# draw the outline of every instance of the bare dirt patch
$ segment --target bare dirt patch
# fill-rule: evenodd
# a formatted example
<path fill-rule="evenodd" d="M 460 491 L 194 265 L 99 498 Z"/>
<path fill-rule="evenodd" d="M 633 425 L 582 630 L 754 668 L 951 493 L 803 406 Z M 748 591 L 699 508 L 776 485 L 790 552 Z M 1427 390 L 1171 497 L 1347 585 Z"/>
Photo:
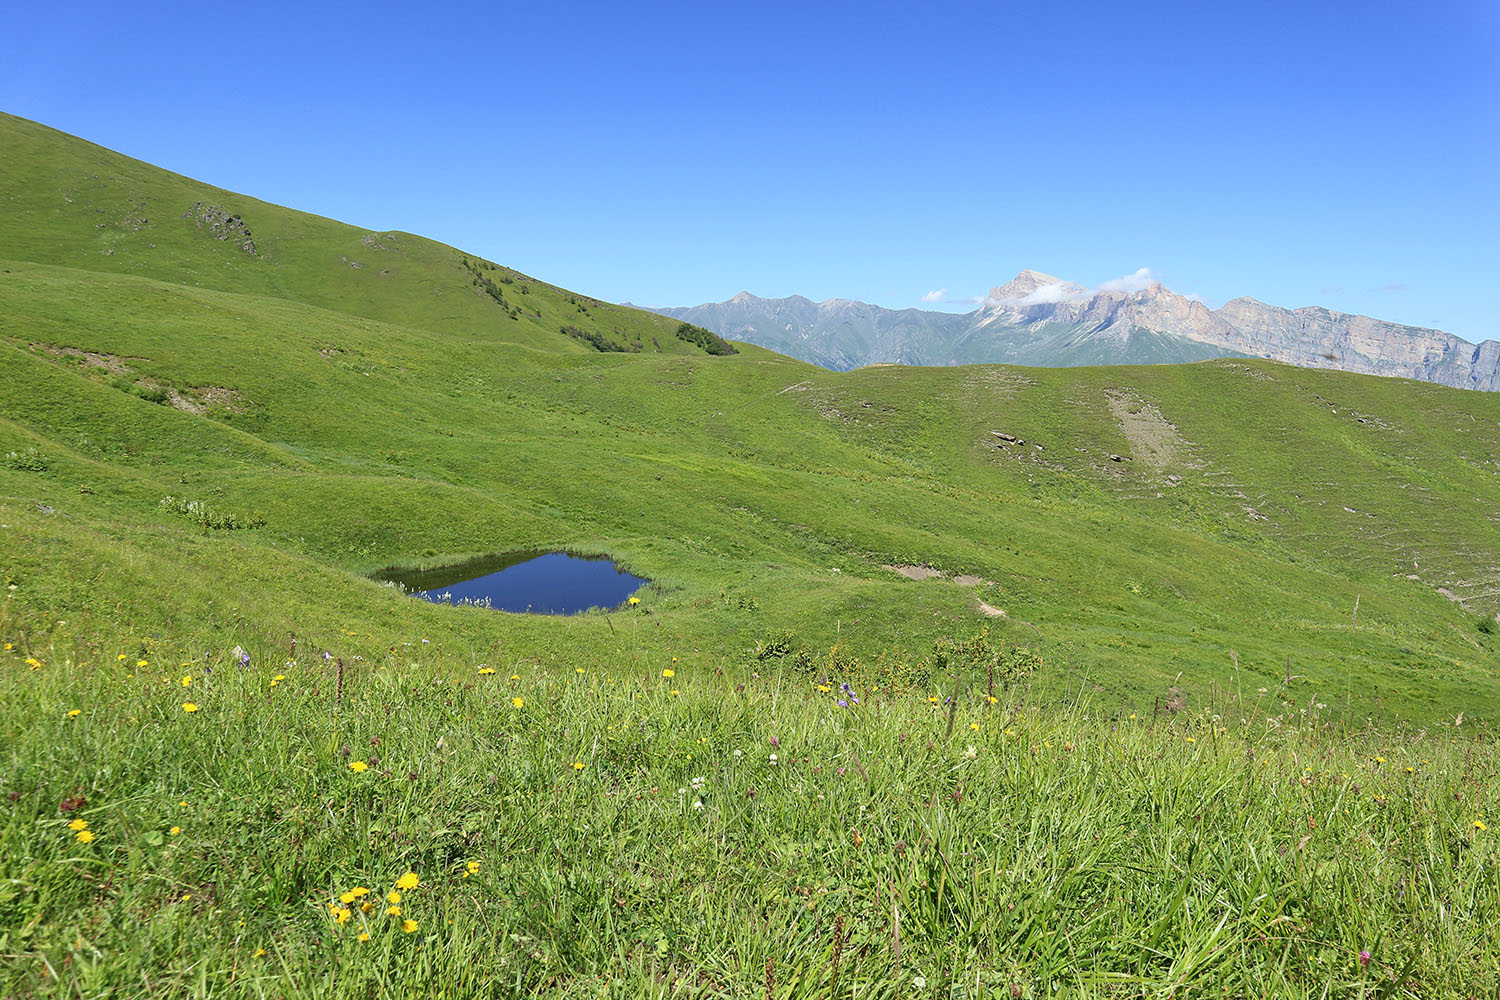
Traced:
<path fill-rule="evenodd" d="M 1173 424 L 1166 420 L 1157 407 L 1143 400 L 1133 392 L 1122 390 L 1107 390 L 1105 394 L 1110 411 L 1121 431 L 1131 446 L 1132 456 L 1159 473 L 1170 467 L 1198 467 L 1189 454 L 1190 445 Z"/>
<path fill-rule="evenodd" d="M 948 579 L 947 575 L 942 571 L 929 566 L 921 565 L 891 565 L 885 564 L 882 568 L 898 574 L 908 579 L 916 581 L 923 581 L 933 579 Z M 973 586 L 986 585 L 990 582 L 974 574 L 956 574 L 951 578 L 954 583 L 963 586 Z"/>
<path fill-rule="evenodd" d="M 931 567 L 914 565 L 904 565 L 900 566 L 890 565 L 883 565 L 882 568 L 896 573 L 910 580 L 920 581 L 945 577 L 942 572 Z"/>
<path fill-rule="evenodd" d="M 79 357 L 89 364 L 113 374 L 119 375 L 128 373 L 131 369 L 127 361 L 148 360 L 143 358 L 135 358 L 54 345 L 32 343 L 31 348 L 58 357 Z"/>
<path fill-rule="evenodd" d="M 1007 613 L 1002 609 L 993 606 L 982 600 L 976 600 L 977 609 L 985 616 L 995 618 L 1004 618 L 1008 617 Z"/>

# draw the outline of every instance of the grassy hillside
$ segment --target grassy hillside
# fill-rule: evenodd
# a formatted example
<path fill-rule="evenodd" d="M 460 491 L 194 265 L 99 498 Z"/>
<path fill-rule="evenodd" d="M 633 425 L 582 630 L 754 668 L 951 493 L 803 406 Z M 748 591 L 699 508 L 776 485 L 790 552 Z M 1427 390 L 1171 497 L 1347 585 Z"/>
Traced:
<path fill-rule="evenodd" d="M 0 328 L 13 377 L 0 386 L 0 453 L 17 455 L 1 470 L 12 573 L 37 611 L 87 617 L 89 592 L 48 569 L 70 549 L 96 560 L 87 532 L 108 531 L 125 549 L 163 561 L 162 582 L 149 595 L 128 587 L 119 599 L 148 628 L 157 605 L 192 606 L 185 592 L 220 588 L 228 563 L 293 564 L 339 597 L 327 603 L 272 597 L 252 642 L 294 631 L 326 640 L 330 606 L 412 621 L 484 648 L 499 642 L 607 657 L 619 641 L 602 615 L 553 622 L 415 606 L 361 578 L 381 566 L 443 562 L 483 552 L 555 546 L 612 553 L 657 583 L 658 630 L 694 647 L 704 665 L 737 662 L 766 634 L 790 629 L 808 646 L 891 663 L 923 659 L 934 636 L 981 627 L 1051 651 L 1038 685 L 1057 692 L 1094 682 L 1133 708 L 1175 688 L 1201 700 L 1296 680 L 1296 697 L 1364 715 L 1377 707 L 1428 720 L 1463 712 L 1484 718 L 1496 690 L 1492 630 L 1495 535 L 1480 528 L 1496 499 L 1497 402 L 1483 395 L 1253 363 L 1076 371 L 876 368 L 836 375 L 756 350 L 721 359 L 553 351 L 384 324 L 277 299 L 14 262 L 0 276 Z M 166 496 L 202 501 L 262 527 L 207 533 L 162 509 Z M 981 586 L 909 581 L 881 567 L 908 563 L 983 578 Z M 181 538 L 180 554 L 160 554 L 162 537 Z M 1008 616 L 991 620 L 977 610 L 980 600 Z"/>
<path fill-rule="evenodd" d="M 441 980 L 459 996 L 480 976 L 534 990 L 758 992 L 769 956 L 780 961 L 773 996 L 834 996 L 841 948 L 848 989 L 903 996 L 916 977 L 969 997 L 1010 983 L 1144 994 L 1226 982 L 1244 996 L 1422 981 L 1433 991 L 1497 979 L 1484 913 L 1500 896 L 1483 806 L 1492 798 L 1500 584 L 1500 395 L 1239 360 L 1135 368 L 877 367 L 836 374 L 751 347 L 720 357 L 677 335 L 677 321 L 598 303 L 413 236 L 372 234 L 195 184 L 17 119 L 2 119 L 0 232 L 0 615 L 0 774 L 9 802 L 1 835 L 0 949 L 19 956 L 0 992 L 341 993 L 346 974 L 376 990 Z M 636 609 L 556 619 L 427 605 L 368 579 L 380 567 L 442 564 L 483 553 L 552 548 L 611 555 L 653 582 Z M 408 868 L 439 884 L 411 937 L 387 921 L 360 943 L 327 907 L 354 885 L 387 887 Z M 250 223 L 251 236 L 222 239 L 181 212 L 202 200 Z M 100 833 L 95 847 L 65 827 L 75 812 Z M 1155 919 L 1143 901 L 1165 885 L 1176 898 Z M 944 578 L 910 581 L 890 566 L 933 567 Z M 707 775 L 714 798 L 689 796 L 690 779 Z M 1350 958 L 1377 939 L 1373 969 Z"/>
<path fill-rule="evenodd" d="M 652 314 L 621 308 L 567 291 L 410 233 L 368 231 L 202 184 L 20 118 L 0 113 L 0 192 L 0 259 L 26 260 L 102 272 L 149 277 L 192 286 L 281 298 L 442 333 L 461 333 L 477 340 L 523 344 L 559 351 L 587 352 L 589 344 L 561 333 L 564 326 L 591 331 L 616 349 L 681 354 L 700 352 L 674 335 L 679 323 Z"/>

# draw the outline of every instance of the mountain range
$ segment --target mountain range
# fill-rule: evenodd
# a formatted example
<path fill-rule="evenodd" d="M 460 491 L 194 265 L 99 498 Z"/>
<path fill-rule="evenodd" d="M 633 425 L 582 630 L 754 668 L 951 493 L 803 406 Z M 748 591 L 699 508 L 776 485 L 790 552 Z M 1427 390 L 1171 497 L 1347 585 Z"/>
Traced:
<path fill-rule="evenodd" d="M 1417 379 L 1462 388 L 1492 391 L 1500 387 L 1500 341 L 1487 340 L 1477 346 L 1440 330 L 1402 325 L 1316 307 L 1288 309 L 1240 297 L 1215 310 L 1156 281 L 1138 290 L 1094 290 L 1038 271 L 1024 270 L 1007 284 L 993 288 L 974 312 L 955 314 L 916 309 L 891 310 L 855 300 L 832 299 L 817 304 L 801 296 L 764 300 L 745 291 L 724 302 L 653 310 L 707 328 L 727 338 L 750 342 L 839 371 L 881 362 L 917 365 L 1004 363 L 1037 366 L 1180 363 L 1219 357 L 1257 357 L 1308 367 Z"/>

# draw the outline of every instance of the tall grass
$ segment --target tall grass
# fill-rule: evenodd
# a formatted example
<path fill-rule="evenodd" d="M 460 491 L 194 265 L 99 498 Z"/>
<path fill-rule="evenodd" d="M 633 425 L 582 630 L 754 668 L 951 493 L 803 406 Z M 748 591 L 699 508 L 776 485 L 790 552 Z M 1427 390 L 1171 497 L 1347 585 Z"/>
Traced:
<path fill-rule="evenodd" d="M 125 636 L 88 663 L 60 651 L 7 649 L 0 674 L 0 776 L 6 797 L 0 834 L 0 994 L 150 996 L 556 995 L 822 997 L 1491 995 L 1500 984 L 1496 832 L 1484 827 L 1496 785 L 1496 747 L 1461 730 L 1342 730 L 1299 717 L 1170 713 L 1114 718 L 1088 701 L 1038 708 L 1019 691 L 990 702 L 982 678 L 941 677 L 927 688 L 840 691 L 837 678 L 757 665 L 710 673 L 663 662 L 476 662 L 426 654 L 419 636 L 397 643 L 383 660 L 343 662 L 314 650 L 253 650 L 247 665 L 225 651 Z M 385 896 L 408 871 L 420 879 L 389 916 Z"/>

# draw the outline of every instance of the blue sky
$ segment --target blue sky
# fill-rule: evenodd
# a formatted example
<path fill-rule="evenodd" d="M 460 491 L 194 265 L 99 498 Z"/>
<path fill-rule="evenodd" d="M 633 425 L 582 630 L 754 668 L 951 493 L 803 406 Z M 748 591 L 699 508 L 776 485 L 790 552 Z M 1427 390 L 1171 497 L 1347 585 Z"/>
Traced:
<path fill-rule="evenodd" d="M 940 289 L 952 309 L 1028 266 L 1093 286 L 1143 268 L 1214 306 L 1241 294 L 1288 306 L 1314 304 L 1447 330 L 1471 340 L 1500 336 L 1493 295 L 1500 286 L 1500 3 L 1211 3 L 1188 4 L 658 4 L 336 5 L 11 4 L 0 49 L 0 108 L 208 182 L 364 227 L 418 232 L 600 298 L 666 305 L 724 299 L 744 288 L 764 296 L 850 297 L 903 308 Z"/>

